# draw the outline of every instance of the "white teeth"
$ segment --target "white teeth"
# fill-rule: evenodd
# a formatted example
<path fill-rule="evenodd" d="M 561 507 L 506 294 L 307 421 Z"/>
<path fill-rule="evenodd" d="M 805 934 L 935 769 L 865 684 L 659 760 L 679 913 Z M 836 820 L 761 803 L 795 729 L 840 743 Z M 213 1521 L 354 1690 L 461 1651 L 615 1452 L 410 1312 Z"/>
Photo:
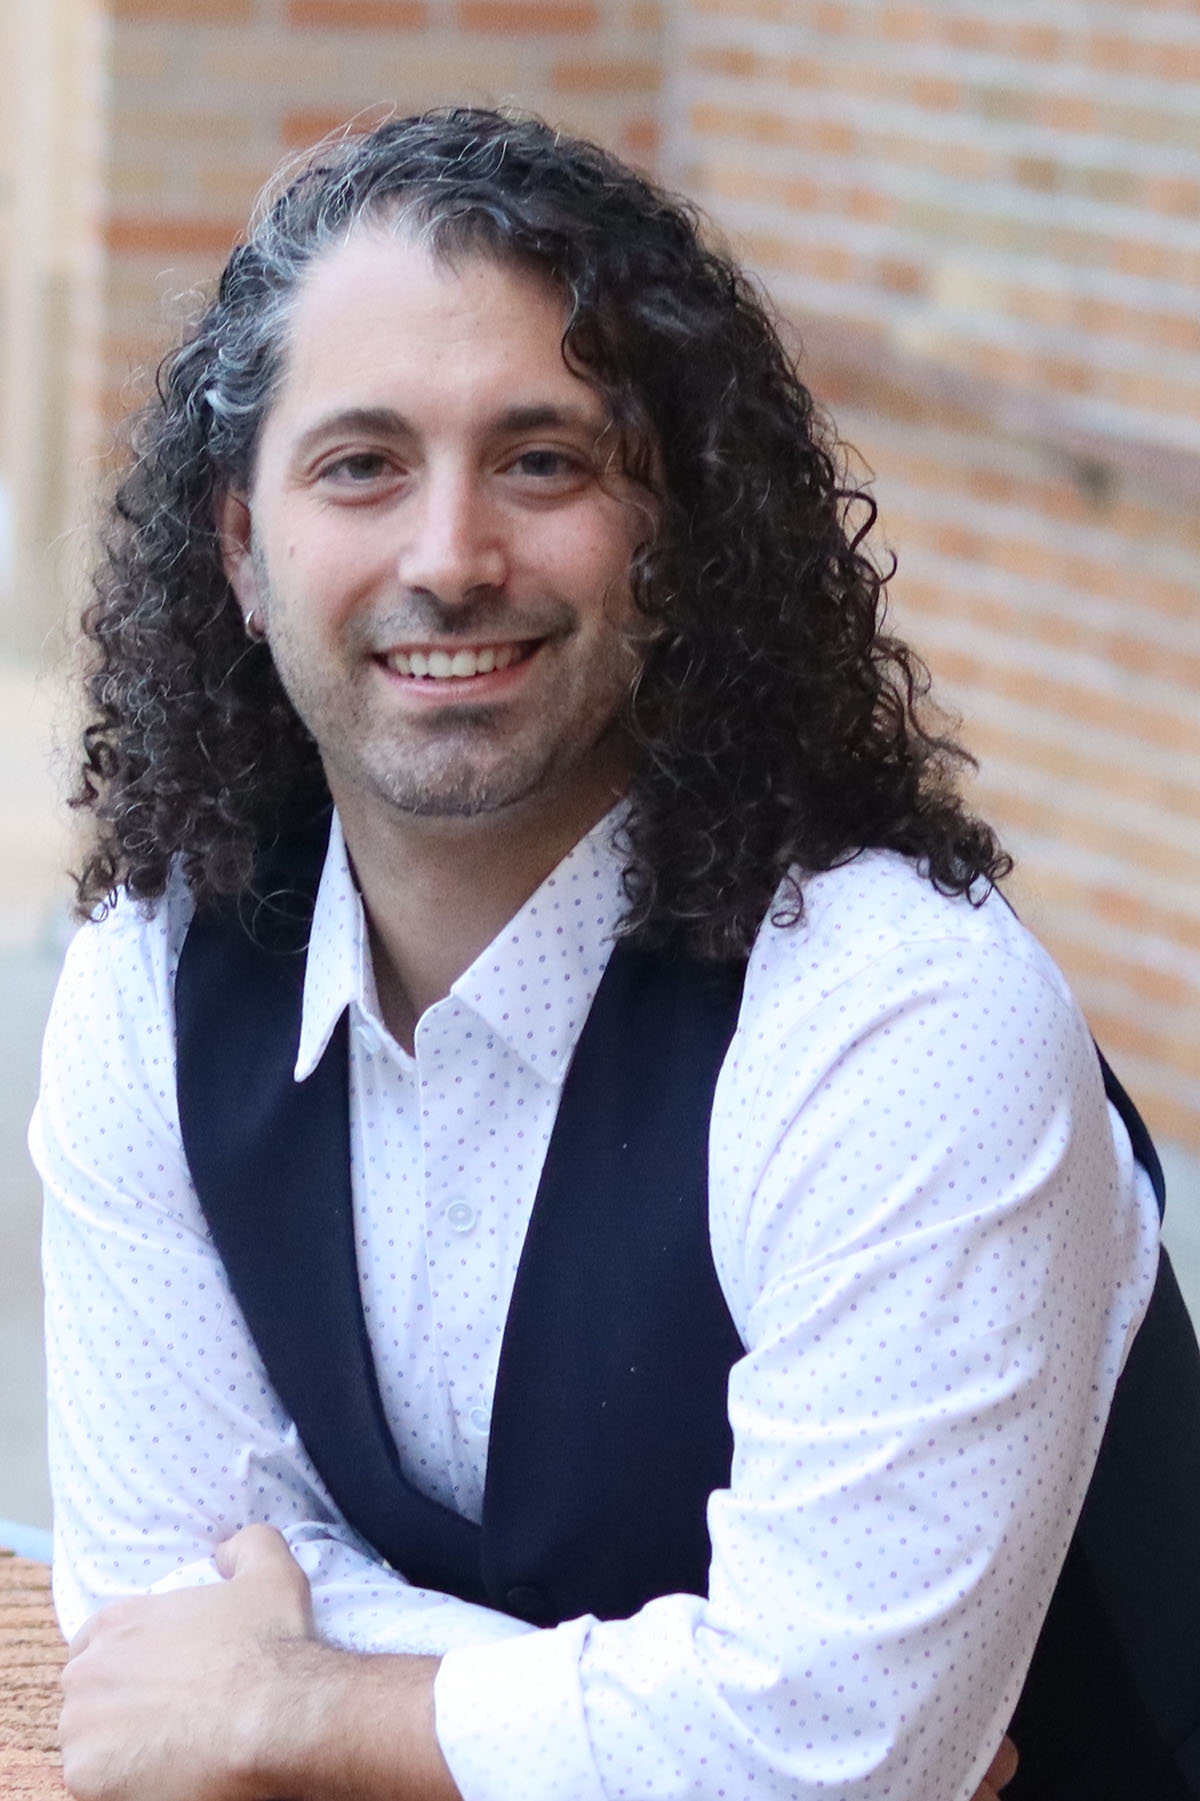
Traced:
<path fill-rule="evenodd" d="M 442 649 L 406 652 L 398 650 L 387 653 L 385 660 L 390 670 L 401 675 L 434 680 L 464 679 L 509 668 L 522 654 L 521 644 L 511 643 L 457 650 L 452 653 Z"/>

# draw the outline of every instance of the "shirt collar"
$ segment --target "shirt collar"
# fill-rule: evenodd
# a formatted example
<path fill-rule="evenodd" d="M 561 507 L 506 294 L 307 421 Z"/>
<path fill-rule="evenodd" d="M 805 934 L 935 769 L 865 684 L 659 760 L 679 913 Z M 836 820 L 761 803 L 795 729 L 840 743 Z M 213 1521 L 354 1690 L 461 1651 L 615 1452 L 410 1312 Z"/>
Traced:
<path fill-rule="evenodd" d="M 374 1018 L 378 1012 L 363 909 L 350 866 L 339 818 L 335 810 L 332 816 L 329 843 L 314 907 L 305 972 L 300 1035 L 294 1077 L 299 1082 L 311 1074 L 323 1055 L 336 1024 L 348 1006 L 355 1005 Z"/>
<path fill-rule="evenodd" d="M 577 843 L 507 925 L 454 984 L 442 1008 L 455 1004 L 470 1011 L 544 1080 L 561 1083 L 610 954 L 623 902 L 622 859 L 611 843 L 624 809 L 618 806 Z M 365 918 L 336 812 L 315 905 L 305 975 L 300 1037 L 294 1075 L 298 1082 L 313 1072 L 340 1017 L 348 1005 L 359 1010 L 386 1034 L 380 1018 Z"/>

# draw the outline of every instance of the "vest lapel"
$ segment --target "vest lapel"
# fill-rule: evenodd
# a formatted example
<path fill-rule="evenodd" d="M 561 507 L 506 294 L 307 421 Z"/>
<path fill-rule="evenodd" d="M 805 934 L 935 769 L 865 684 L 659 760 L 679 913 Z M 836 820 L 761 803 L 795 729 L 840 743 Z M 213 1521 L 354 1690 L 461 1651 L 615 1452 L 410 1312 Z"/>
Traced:
<path fill-rule="evenodd" d="M 262 869 L 258 892 L 294 898 L 294 908 L 256 906 L 252 919 L 208 912 L 193 920 L 180 959 L 176 989 L 179 1109 L 185 1153 L 212 1236 L 274 1388 L 299 1430 L 306 1450 L 347 1521 L 414 1583 L 480 1600 L 478 1527 L 424 1496 L 406 1481 L 385 1418 L 359 1293 L 350 1185 L 347 1026 L 343 1016 L 316 1071 L 301 1085 L 294 1081 L 308 928 L 326 840 L 280 869 Z"/>

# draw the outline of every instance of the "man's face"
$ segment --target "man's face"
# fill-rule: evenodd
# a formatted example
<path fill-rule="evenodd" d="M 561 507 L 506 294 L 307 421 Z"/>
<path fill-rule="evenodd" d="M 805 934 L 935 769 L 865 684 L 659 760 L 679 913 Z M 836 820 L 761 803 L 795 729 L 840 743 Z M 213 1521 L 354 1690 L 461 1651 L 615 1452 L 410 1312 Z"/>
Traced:
<path fill-rule="evenodd" d="M 318 744 L 335 800 L 366 804 L 371 815 L 473 816 L 546 795 L 596 814 L 596 796 L 625 764 L 616 721 L 636 663 L 624 635 L 634 616 L 629 581 L 631 555 L 653 526 L 644 496 L 616 471 L 604 472 L 608 417 L 605 402 L 561 358 L 564 307 L 552 288 L 535 275 L 474 257 L 446 266 L 410 240 L 364 229 L 317 265 L 299 295 L 291 321 L 283 384 L 264 425 L 251 492 L 224 499 L 219 517 L 228 573 L 244 610 L 256 607 L 284 686 Z"/>

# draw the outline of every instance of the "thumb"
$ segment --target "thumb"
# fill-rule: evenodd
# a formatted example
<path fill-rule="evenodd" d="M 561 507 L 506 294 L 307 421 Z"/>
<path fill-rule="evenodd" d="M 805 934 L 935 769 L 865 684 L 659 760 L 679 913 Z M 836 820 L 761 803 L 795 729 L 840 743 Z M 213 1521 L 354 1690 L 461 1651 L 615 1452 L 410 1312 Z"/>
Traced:
<path fill-rule="evenodd" d="M 242 1529 L 217 1547 L 214 1558 L 219 1573 L 225 1578 L 261 1576 L 278 1578 L 294 1572 L 304 1580 L 302 1573 L 281 1533 L 273 1527 L 256 1523 Z"/>

